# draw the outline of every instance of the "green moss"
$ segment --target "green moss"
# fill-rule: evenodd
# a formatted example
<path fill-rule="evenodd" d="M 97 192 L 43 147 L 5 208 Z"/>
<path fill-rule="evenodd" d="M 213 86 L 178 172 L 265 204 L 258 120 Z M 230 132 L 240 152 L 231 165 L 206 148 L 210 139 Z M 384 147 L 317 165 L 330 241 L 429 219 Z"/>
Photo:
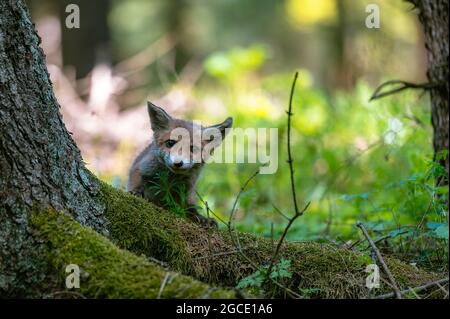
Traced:
<path fill-rule="evenodd" d="M 213 288 L 192 278 L 169 271 L 127 251 L 121 250 L 104 237 L 89 228 L 82 226 L 71 218 L 63 214 L 50 211 L 31 214 L 30 225 L 38 238 L 42 241 L 45 248 L 44 260 L 46 260 L 49 273 L 55 273 L 57 287 L 63 287 L 66 279 L 65 267 L 69 264 L 79 265 L 81 272 L 80 288 L 75 291 L 85 297 L 108 298 L 169 298 L 234 298 L 235 292 L 218 288 Z"/>
<path fill-rule="evenodd" d="M 123 248 L 157 258 L 168 263 L 171 268 L 206 282 L 234 286 L 244 277 L 255 271 L 244 257 L 237 252 L 227 231 L 207 230 L 185 219 L 177 217 L 171 213 L 160 209 L 142 199 L 113 188 L 102 182 L 102 197 L 107 209 L 107 217 L 110 223 L 110 232 L 112 240 Z M 291 261 L 292 279 L 284 284 L 296 292 L 313 291 L 312 297 L 323 298 L 359 298 L 367 296 L 367 288 L 365 287 L 366 267 L 371 261 L 364 255 L 347 249 L 343 249 L 330 245 L 311 242 L 303 243 L 285 243 L 279 256 Z M 438 275 L 417 269 L 396 259 L 386 258 L 386 261 L 402 289 L 416 286 L 438 278 Z M 246 256 L 259 266 L 270 262 L 274 249 L 270 240 L 249 234 L 239 233 L 241 246 Z M 390 288 L 384 280 L 376 293 L 390 292 Z M 281 291 L 271 291 L 275 296 L 282 297 Z"/>
<path fill-rule="evenodd" d="M 175 216 L 161 209 L 142 199 L 114 188 L 101 181 L 102 196 L 102 200 L 106 204 L 106 213 L 109 223 L 109 230 L 110 236 L 113 242 L 122 247 L 139 254 L 144 254 L 165 261 L 171 261 L 171 266 L 176 269 L 181 269 L 188 270 L 192 261 L 188 252 L 186 241 L 174 226 L 177 221 Z"/>

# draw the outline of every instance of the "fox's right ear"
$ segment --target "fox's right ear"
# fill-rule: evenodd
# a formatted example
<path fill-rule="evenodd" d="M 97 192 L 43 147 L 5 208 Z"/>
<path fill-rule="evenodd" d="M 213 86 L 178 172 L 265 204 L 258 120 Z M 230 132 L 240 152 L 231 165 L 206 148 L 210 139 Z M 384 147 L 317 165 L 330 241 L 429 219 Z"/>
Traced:
<path fill-rule="evenodd" d="M 149 117 L 150 117 L 151 127 L 153 131 L 159 131 L 157 130 L 167 129 L 169 126 L 169 124 L 172 119 L 170 115 L 166 113 L 163 109 L 153 104 L 149 101 L 147 102 Z"/>

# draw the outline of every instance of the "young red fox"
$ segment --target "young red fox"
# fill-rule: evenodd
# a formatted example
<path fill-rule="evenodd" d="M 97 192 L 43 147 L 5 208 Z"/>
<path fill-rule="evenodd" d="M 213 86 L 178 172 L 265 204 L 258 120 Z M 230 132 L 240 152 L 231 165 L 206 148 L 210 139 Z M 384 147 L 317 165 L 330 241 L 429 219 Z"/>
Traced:
<path fill-rule="evenodd" d="M 153 141 L 137 157 L 130 168 L 127 191 L 143 197 L 161 207 L 172 209 L 174 204 L 182 208 L 187 215 L 194 221 L 206 226 L 218 226 L 213 218 L 207 218 L 198 213 L 196 206 L 196 183 L 207 158 L 220 143 L 227 133 L 226 129 L 232 127 L 232 118 L 230 117 L 220 124 L 208 127 L 204 127 L 194 122 L 173 118 L 161 108 L 148 101 L 148 109 L 153 135 Z M 206 150 L 209 146 L 208 156 L 205 156 L 202 150 Z M 200 136 L 200 142 L 196 144 L 196 136 Z M 183 136 L 183 132 L 188 133 Z"/>

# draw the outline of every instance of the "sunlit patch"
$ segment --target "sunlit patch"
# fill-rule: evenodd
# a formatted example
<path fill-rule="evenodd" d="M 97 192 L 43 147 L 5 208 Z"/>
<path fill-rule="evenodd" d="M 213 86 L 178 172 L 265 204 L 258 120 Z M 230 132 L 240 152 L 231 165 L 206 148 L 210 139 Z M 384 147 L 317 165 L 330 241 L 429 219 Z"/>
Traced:
<path fill-rule="evenodd" d="M 252 91 L 254 92 L 243 93 L 238 96 L 238 109 L 242 113 L 246 115 L 254 118 L 269 119 L 274 120 L 282 115 L 282 111 L 277 107 L 265 96 L 263 92 L 259 91 Z"/>
<path fill-rule="evenodd" d="M 327 118 L 327 112 L 325 106 L 319 103 L 315 104 L 309 105 L 303 105 L 298 112 L 297 111 L 298 116 L 294 117 L 295 128 L 304 134 L 310 135 L 318 133 L 324 126 Z"/>
<path fill-rule="evenodd" d="M 337 9 L 336 8 L 336 1 L 332 0 L 288 0 L 286 4 L 285 8 L 289 17 L 291 22 L 295 25 L 299 27 L 306 27 L 318 23 L 331 23 L 335 21 Z"/>

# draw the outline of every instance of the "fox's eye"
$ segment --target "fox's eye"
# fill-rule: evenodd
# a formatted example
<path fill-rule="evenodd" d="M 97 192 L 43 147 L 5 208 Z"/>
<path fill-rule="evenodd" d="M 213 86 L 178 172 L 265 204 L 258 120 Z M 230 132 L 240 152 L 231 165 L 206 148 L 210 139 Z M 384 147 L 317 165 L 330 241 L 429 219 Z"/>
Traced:
<path fill-rule="evenodd" d="M 169 139 L 170 140 L 165 141 L 165 145 L 169 148 L 173 147 L 177 142 L 177 141 Z"/>

